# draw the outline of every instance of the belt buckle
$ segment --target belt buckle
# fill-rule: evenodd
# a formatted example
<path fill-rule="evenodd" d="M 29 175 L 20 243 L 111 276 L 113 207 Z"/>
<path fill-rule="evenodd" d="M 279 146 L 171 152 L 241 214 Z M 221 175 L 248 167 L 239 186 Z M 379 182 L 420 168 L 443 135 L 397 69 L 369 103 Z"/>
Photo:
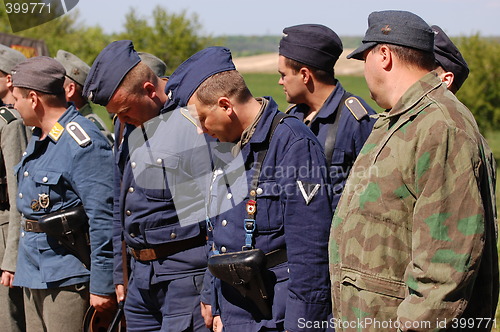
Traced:
<path fill-rule="evenodd" d="M 33 226 L 32 222 L 31 222 L 27 220 L 26 219 L 25 226 L 25 230 L 31 232 L 34 230 L 34 226 Z"/>

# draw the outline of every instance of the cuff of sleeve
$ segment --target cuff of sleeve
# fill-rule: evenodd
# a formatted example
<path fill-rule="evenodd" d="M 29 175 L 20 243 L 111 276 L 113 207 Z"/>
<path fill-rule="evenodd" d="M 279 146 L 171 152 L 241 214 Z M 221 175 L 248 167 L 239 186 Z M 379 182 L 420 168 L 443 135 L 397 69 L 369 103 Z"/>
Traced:
<path fill-rule="evenodd" d="M 330 303 L 308 303 L 289 297 L 287 300 L 285 318 L 285 330 L 292 332 L 308 332 L 306 331 L 314 332 L 325 331 L 327 328 L 318 330 L 317 326 L 324 326 L 328 324 L 321 323 L 328 320 L 328 315 L 331 314 L 331 307 Z M 315 322 L 319 322 L 318 324 L 314 324 Z M 312 328 L 307 328 L 309 326 Z"/>
<path fill-rule="evenodd" d="M 94 269 L 94 265 L 92 268 L 90 282 L 90 293 L 100 295 L 106 296 L 114 293 L 115 289 L 112 277 L 113 273 L 112 269 Z"/>

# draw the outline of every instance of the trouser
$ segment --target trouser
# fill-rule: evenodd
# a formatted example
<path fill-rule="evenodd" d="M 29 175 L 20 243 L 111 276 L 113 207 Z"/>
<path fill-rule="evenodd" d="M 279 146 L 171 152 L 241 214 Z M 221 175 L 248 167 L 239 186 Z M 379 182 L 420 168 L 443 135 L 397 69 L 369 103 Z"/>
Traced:
<path fill-rule="evenodd" d="M 147 332 L 151 331 L 174 332 L 208 332 L 201 315 L 200 300 L 200 293 L 203 286 L 203 274 L 162 282 L 158 284 L 150 285 L 149 289 L 141 289 L 136 286 L 132 273 L 127 292 L 127 296 L 124 309 L 128 332 Z"/>
<path fill-rule="evenodd" d="M 89 306 L 89 292 L 87 283 L 77 285 L 48 289 L 24 289 L 24 295 L 26 319 L 26 332 L 55 332 L 68 331 L 75 332 L 82 331 L 83 320 L 85 313 Z"/>
<path fill-rule="evenodd" d="M 22 288 L 18 287 L 11 288 L 0 285 L 0 332 L 23 332 L 25 328 L 24 306 L 23 301 L 23 293 Z M 6 243 L 7 243 L 8 229 L 9 224 L 6 223 L 0 226 L 0 265 L 4 258 Z M 0 277 L 3 271 L 0 268 Z"/>

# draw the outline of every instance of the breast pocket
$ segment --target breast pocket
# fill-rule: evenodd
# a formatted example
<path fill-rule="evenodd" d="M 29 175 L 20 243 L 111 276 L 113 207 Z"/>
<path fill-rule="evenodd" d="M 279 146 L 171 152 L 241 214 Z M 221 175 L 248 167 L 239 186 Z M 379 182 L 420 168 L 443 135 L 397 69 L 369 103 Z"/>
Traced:
<path fill-rule="evenodd" d="M 266 182 L 259 183 L 257 190 L 257 202 L 256 206 L 257 210 L 256 216 L 258 233 L 263 233 L 263 234 L 276 231 L 283 227 L 284 222 L 283 217 L 283 213 L 284 209 L 281 202 L 280 197 L 282 193 L 281 187 L 274 181 L 268 181 Z"/>
<path fill-rule="evenodd" d="M 176 193 L 175 187 L 180 163 L 180 158 L 178 155 L 166 153 L 154 153 L 144 161 L 142 166 L 138 172 L 134 172 L 134 177 L 137 184 L 142 190 L 148 199 L 166 201 L 172 199 Z"/>
<path fill-rule="evenodd" d="M 34 175 L 33 179 L 36 184 L 36 188 L 35 197 L 30 197 L 33 207 L 48 211 L 60 209 L 62 206 L 62 199 L 64 190 L 61 182 L 62 172 L 38 170 Z"/>

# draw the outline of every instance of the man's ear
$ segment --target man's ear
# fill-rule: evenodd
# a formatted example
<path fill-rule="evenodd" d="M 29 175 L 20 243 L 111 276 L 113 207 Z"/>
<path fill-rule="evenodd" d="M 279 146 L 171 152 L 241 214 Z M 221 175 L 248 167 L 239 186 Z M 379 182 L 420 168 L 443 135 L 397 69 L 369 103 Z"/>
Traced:
<path fill-rule="evenodd" d="M 439 75 L 441 81 L 445 83 L 448 89 L 450 89 L 453 83 L 454 79 L 454 74 L 451 72 L 444 72 Z"/>
<path fill-rule="evenodd" d="M 66 95 L 67 100 L 68 100 L 73 97 L 76 93 L 76 84 L 72 82 L 70 82 L 64 87 Z"/>
<path fill-rule="evenodd" d="M 393 56 L 394 55 L 389 47 L 385 45 L 381 45 L 376 52 L 380 56 L 380 60 L 384 69 L 388 70 L 392 67 L 392 63 L 394 59 Z"/>
<path fill-rule="evenodd" d="M 28 97 L 27 97 L 30 102 L 32 106 L 33 111 L 34 110 L 41 104 L 41 100 L 40 97 L 35 91 L 31 90 L 28 94 Z"/>
<path fill-rule="evenodd" d="M 156 88 L 154 84 L 148 81 L 145 81 L 143 85 L 144 90 L 145 90 L 150 98 L 153 99 L 157 96 L 156 93 Z"/>
<path fill-rule="evenodd" d="M 221 109 L 225 110 L 228 116 L 230 116 L 234 110 L 233 111 L 233 106 L 231 101 L 229 98 L 225 97 L 219 97 L 217 104 Z"/>
<path fill-rule="evenodd" d="M 6 84 L 9 89 L 12 89 L 13 88 L 12 83 L 12 75 L 10 74 L 8 74 L 4 77 L 6 77 Z"/>
<path fill-rule="evenodd" d="M 299 71 L 299 73 L 301 76 L 304 84 L 307 84 L 311 79 L 311 75 L 312 77 L 311 71 L 306 67 L 302 67 Z"/>

